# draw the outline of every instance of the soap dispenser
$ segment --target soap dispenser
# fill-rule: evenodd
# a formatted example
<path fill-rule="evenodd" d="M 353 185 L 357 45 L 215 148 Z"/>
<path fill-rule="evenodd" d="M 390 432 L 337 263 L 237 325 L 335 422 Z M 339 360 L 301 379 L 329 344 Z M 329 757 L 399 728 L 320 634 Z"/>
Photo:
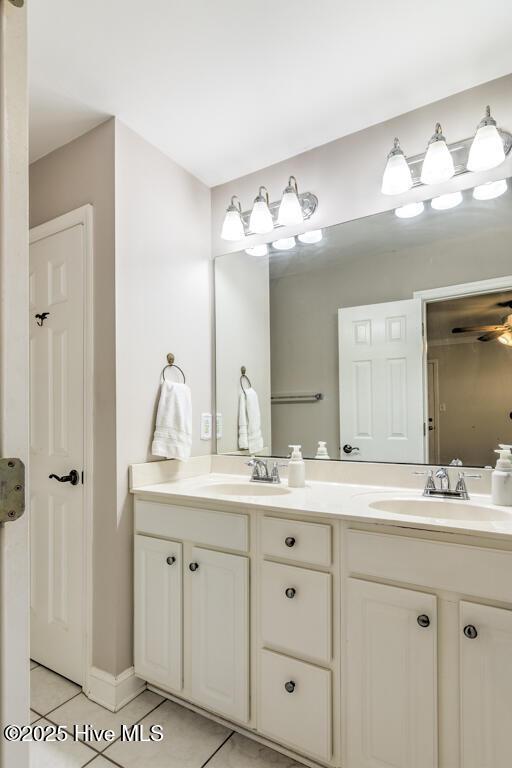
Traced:
<path fill-rule="evenodd" d="M 319 441 L 318 444 L 317 452 L 315 458 L 317 459 L 324 460 L 328 460 L 331 458 L 330 457 L 328 453 L 326 445 L 326 441 Z"/>
<path fill-rule="evenodd" d="M 305 463 L 302 456 L 301 449 L 301 445 L 290 445 L 288 446 L 292 451 L 288 467 L 288 487 L 300 488 L 305 486 Z"/>
<path fill-rule="evenodd" d="M 492 503 L 501 506 L 512 506 L 512 455 L 509 446 L 505 446 L 494 452 L 500 455 L 495 468 L 492 474 Z"/>

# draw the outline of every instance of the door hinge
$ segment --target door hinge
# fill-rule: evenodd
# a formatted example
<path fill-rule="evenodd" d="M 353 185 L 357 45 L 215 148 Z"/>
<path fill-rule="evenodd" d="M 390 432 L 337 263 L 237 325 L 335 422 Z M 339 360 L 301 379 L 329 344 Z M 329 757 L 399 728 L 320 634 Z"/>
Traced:
<path fill-rule="evenodd" d="M 25 467 L 22 461 L 17 458 L 0 459 L 0 524 L 14 521 L 23 515 L 25 508 Z"/>

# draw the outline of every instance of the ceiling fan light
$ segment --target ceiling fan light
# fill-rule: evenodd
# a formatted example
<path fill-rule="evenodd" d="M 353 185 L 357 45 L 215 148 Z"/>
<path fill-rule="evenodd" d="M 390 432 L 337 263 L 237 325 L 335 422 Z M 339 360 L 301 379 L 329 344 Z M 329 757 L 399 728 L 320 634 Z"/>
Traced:
<path fill-rule="evenodd" d="M 392 195 L 404 193 L 412 187 L 412 177 L 410 169 L 403 151 L 400 146 L 398 138 L 394 138 L 394 148 L 389 152 L 386 165 L 383 176 L 381 190 L 384 195 Z"/>
<path fill-rule="evenodd" d="M 268 255 L 268 245 L 265 243 L 259 244 L 244 250 L 248 255 L 262 257 Z"/>
<path fill-rule="evenodd" d="M 258 194 L 254 201 L 253 207 L 251 212 L 249 226 L 251 232 L 258 234 L 265 234 L 273 230 L 274 226 L 272 215 L 269 208 L 269 197 L 268 192 L 264 186 L 260 186 Z"/>
<path fill-rule="evenodd" d="M 283 192 L 283 194 L 279 209 L 278 218 L 278 224 L 285 226 L 292 226 L 301 224 L 304 219 L 303 211 L 299 200 L 297 183 L 294 176 L 290 176 L 287 187 Z"/>
<path fill-rule="evenodd" d="M 421 182 L 424 184 L 435 184 L 442 183 L 453 177 L 455 170 L 452 156 L 443 135 L 440 123 L 436 123 L 435 132 L 429 142 L 422 167 L 421 176 Z"/>
<path fill-rule="evenodd" d="M 395 215 L 399 218 L 405 219 L 412 218 L 421 214 L 424 210 L 424 202 L 416 202 L 407 204 L 400 207 L 395 210 Z"/>
<path fill-rule="evenodd" d="M 292 248 L 296 245 L 295 237 L 290 237 L 286 238 L 282 238 L 277 240 L 272 243 L 273 248 L 277 250 L 288 250 Z"/>
<path fill-rule="evenodd" d="M 488 182 L 478 186 L 473 189 L 473 197 L 477 200 L 491 200 L 500 196 L 506 192 L 508 187 L 506 178 L 501 180 Z"/>
<path fill-rule="evenodd" d="M 479 124 L 474 138 L 470 148 L 467 165 L 467 170 L 475 172 L 488 170 L 499 166 L 505 159 L 505 154 L 503 141 L 497 128 L 496 122 L 492 117 L 490 113 L 490 107 L 487 106 L 485 116 Z"/>
<path fill-rule="evenodd" d="M 298 235 L 298 239 L 301 243 L 306 244 L 315 244 L 319 242 L 323 239 L 323 233 L 321 229 L 316 230 L 311 230 L 304 233 Z"/>
<path fill-rule="evenodd" d="M 431 200 L 431 207 L 436 210 L 448 210 L 457 206 L 463 201 L 463 196 L 461 191 L 455 191 L 457 192 L 447 193 L 439 196 Z"/>
<path fill-rule="evenodd" d="M 245 231 L 243 221 L 241 215 L 241 206 L 237 196 L 232 196 L 231 202 L 226 211 L 221 232 L 221 238 L 228 241 L 239 241 L 245 237 Z M 236 199 L 239 203 L 234 203 Z"/>

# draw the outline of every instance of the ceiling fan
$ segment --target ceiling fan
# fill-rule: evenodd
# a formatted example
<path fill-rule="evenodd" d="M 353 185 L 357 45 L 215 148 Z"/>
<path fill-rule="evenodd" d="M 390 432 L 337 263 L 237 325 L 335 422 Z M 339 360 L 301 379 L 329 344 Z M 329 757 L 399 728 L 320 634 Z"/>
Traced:
<path fill-rule="evenodd" d="M 502 318 L 500 324 L 494 325 L 467 326 L 463 327 L 456 327 L 452 329 L 452 334 L 484 332 L 477 340 L 483 342 L 493 341 L 496 340 L 505 345 L 512 346 L 512 313 Z M 499 302 L 496 306 L 512 309 L 512 301 Z"/>

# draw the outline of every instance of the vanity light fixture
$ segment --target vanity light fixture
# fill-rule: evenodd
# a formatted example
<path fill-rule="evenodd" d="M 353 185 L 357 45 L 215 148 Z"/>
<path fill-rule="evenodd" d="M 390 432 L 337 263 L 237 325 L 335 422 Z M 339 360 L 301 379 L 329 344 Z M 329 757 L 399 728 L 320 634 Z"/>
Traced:
<path fill-rule="evenodd" d="M 242 218 L 242 211 L 239 199 L 236 195 L 233 195 L 229 206 L 226 211 L 221 233 L 221 238 L 228 241 L 237 241 L 243 239 L 245 236 L 244 224 Z"/>
<path fill-rule="evenodd" d="M 467 169 L 474 172 L 488 170 L 498 166 L 505 160 L 505 153 L 503 139 L 498 130 L 496 122 L 491 115 L 490 106 L 487 106 L 485 115 L 478 125 L 476 133 L 470 148 L 467 165 Z"/>
<path fill-rule="evenodd" d="M 389 153 L 387 159 L 387 163 L 384 171 L 381 190 L 383 194 L 390 195 L 400 194 L 405 192 L 411 188 L 413 184 L 411 172 L 404 153 L 400 146 L 398 137 L 395 137 L 393 147 Z"/>
<path fill-rule="evenodd" d="M 289 177 L 288 184 L 283 193 L 279 209 L 278 218 L 278 223 L 283 226 L 292 226 L 301 224 L 304 219 L 302 208 L 298 196 L 298 188 L 296 179 L 293 175 Z"/>
<path fill-rule="evenodd" d="M 462 203 L 463 199 L 462 192 L 457 191 L 450 193 L 446 193 L 432 199 L 431 202 L 431 207 L 436 210 L 448 210 L 457 206 Z"/>
<path fill-rule="evenodd" d="M 475 187 L 473 190 L 473 198 L 477 200 L 491 200 L 500 196 L 506 192 L 508 187 L 506 178 L 495 181 L 491 181 Z"/>
<path fill-rule="evenodd" d="M 453 159 L 444 137 L 440 123 L 436 123 L 435 131 L 430 140 L 427 149 L 423 162 L 421 174 L 421 181 L 425 184 L 435 184 L 444 182 L 450 179 L 454 175 L 455 171 Z"/>
<path fill-rule="evenodd" d="M 295 237 L 288 237 L 286 238 L 278 239 L 272 243 L 273 248 L 277 250 L 288 250 L 293 248 L 296 244 Z"/>
<path fill-rule="evenodd" d="M 298 235 L 298 239 L 301 243 L 306 244 L 315 244 L 319 242 L 323 239 L 323 233 L 321 229 L 316 230 L 311 230 L 304 233 Z"/>
<path fill-rule="evenodd" d="M 424 210 L 424 202 L 416 202 L 404 205 L 400 207 L 395 210 L 395 215 L 399 218 L 405 219 L 412 218 L 421 214 Z"/>
<path fill-rule="evenodd" d="M 252 232 L 258 234 L 265 234 L 273 230 L 274 226 L 273 218 L 269 206 L 269 194 L 266 186 L 260 186 L 259 190 L 254 202 L 250 217 L 249 227 Z"/>
<path fill-rule="evenodd" d="M 245 250 L 248 255 L 262 257 L 268 255 L 268 244 L 264 243 L 252 247 Z"/>

